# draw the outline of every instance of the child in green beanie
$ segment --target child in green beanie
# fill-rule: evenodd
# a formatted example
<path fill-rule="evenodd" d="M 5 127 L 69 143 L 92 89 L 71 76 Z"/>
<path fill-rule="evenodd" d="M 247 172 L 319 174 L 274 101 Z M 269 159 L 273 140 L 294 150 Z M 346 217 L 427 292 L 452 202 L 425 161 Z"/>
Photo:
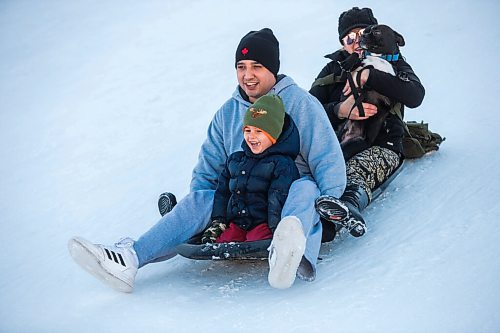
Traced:
<path fill-rule="evenodd" d="M 299 153 L 299 136 L 298 131 L 291 117 L 285 113 L 284 105 L 280 97 L 276 95 L 266 95 L 259 98 L 246 112 L 243 123 L 244 140 L 242 144 L 243 151 L 235 152 L 228 157 L 226 164 L 218 179 L 218 184 L 215 194 L 210 226 L 203 234 L 201 243 L 213 243 L 254 241 L 271 238 L 273 233 L 281 219 L 281 212 L 291 185 L 300 175 L 294 161 Z"/>

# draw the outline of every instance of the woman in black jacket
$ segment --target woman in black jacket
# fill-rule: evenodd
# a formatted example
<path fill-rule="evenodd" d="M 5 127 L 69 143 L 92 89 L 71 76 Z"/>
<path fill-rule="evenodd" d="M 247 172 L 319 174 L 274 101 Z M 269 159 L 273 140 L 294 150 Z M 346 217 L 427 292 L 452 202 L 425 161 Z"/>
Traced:
<path fill-rule="evenodd" d="M 281 213 L 291 185 L 295 180 L 299 179 L 299 172 L 294 162 L 299 152 L 299 133 L 291 117 L 285 113 L 284 107 L 280 97 L 276 95 L 267 95 L 260 98 L 248 109 L 243 122 L 244 140 L 242 144 L 243 151 L 239 151 L 230 155 L 223 170 L 219 176 L 217 188 L 215 194 L 210 226 L 204 233 L 202 237 L 202 243 L 212 242 L 251 241 L 272 238 L 273 233 L 281 219 Z"/>
<path fill-rule="evenodd" d="M 359 237 L 365 233 L 366 229 L 365 223 L 360 212 L 370 203 L 372 190 L 382 184 L 400 164 L 404 158 L 402 144 L 404 129 L 402 121 L 397 115 L 389 114 L 385 120 L 378 134 L 370 147 L 356 154 L 346 162 L 347 172 L 347 186 L 343 195 L 340 199 L 329 196 L 321 196 L 316 202 L 316 208 L 323 220 L 330 221 L 347 228 L 353 236 Z M 377 113 L 377 107 L 369 103 L 362 103 L 365 115 L 361 117 L 355 103 L 353 94 L 345 98 L 351 88 L 346 84 L 348 72 L 343 71 L 339 63 L 343 61 L 353 53 L 357 53 L 361 58 L 363 51 L 359 44 L 361 32 L 367 27 L 378 23 L 370 8 L 360 8 L 354 7 L 340 15 L 338 29 L 340 42 L 343 47 L 339 50 L 324 57 L 332 60 L 321 70 L 310 92 L 322 103 L 334 129 L 338 130 L 347 119 L 358 120 L 365 120 Z M 360 71 L 360 85 L 365 90 L 373 90 L 393 100 L 401 103 L 401 115 L 404 115 L 404 106 L 411 108 L 418 107 L 422 102 L 426 91 L 409 65 L 399 53 L 397 59 L 391 63 L 397 75 L 393 75 L 373 68 Z"/>

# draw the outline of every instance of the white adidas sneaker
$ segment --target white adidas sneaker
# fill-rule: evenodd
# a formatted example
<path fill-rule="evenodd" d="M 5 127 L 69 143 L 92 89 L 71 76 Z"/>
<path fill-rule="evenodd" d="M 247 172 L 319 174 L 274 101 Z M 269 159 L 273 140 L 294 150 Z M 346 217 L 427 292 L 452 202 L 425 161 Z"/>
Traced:
<path fill-rule="evenodd" d="M 305 250 L 306 240 L 300 220 L 294 216 L 287 216 L 282 219 L 276 229 L 269 249 L 269 265 L 270 269 L 268 277 L 269 284 L 274 288 L 283 289 L 291 287 L 295 280 L 298 268 Z"/>
<path fill-rule="evenodd" d="M 68 245 L 69 251 L 75 262 L 88 272 L 107 285 L 119 291 L 126 292 L 132 292 L 138 268 L 138 258 L 132 246 L 134 241 L 129 238 L 123 239 L 113 246 L 109 246 L 98 244 L 94 244 L 80 237 L 75 237 L 69 240 Z"/>

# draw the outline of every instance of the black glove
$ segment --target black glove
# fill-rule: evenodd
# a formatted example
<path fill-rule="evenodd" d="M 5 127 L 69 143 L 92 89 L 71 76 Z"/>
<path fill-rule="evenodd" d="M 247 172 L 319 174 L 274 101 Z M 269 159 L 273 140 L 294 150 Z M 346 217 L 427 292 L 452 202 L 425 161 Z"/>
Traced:
<path fill-rule="evenodd" d="M 210 226 L 205 230 L 202 236 L 201 241 L 203 243 L 214 243 L 219 236 L 226 230 L 227 226 L 225 221 L 220 219 L 216 219 L 212 221 Z"/>

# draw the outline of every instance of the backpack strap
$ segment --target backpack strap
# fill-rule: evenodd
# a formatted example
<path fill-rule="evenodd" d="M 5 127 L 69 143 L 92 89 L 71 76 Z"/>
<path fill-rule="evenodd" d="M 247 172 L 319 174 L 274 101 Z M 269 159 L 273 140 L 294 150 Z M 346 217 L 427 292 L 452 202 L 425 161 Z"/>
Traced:
<path fill-rule="evenodd" d="M 318 86 L 324 86 L 331 85 L 335 83 L 341 83 L 346 81 L 341 78 L 341 75 L 336 75 L 333 73 L 324 77 L 318 78 L 314 81 L 311 87 L 312 88 Z"/>

